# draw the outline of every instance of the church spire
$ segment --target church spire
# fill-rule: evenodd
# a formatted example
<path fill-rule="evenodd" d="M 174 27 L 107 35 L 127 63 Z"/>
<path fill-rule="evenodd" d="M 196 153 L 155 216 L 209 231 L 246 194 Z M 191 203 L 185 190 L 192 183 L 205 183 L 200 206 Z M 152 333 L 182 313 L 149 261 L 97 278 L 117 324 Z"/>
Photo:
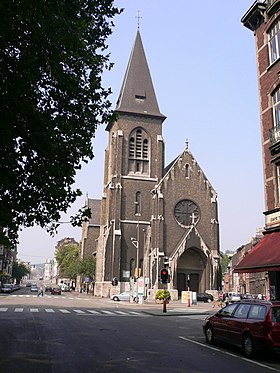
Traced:
<path fill-rule="evenodd" d="M 142 115 L 155 116 L 164 119 L 167 117 L 160 113 L 151 77 L 145 54 L 139 30 L 138 29 L 136 36 L 135 42 L 132 50 L 127 68 L 117 103 L 116 107 L 116 111 L 119 112 L 133 113 Z"/>

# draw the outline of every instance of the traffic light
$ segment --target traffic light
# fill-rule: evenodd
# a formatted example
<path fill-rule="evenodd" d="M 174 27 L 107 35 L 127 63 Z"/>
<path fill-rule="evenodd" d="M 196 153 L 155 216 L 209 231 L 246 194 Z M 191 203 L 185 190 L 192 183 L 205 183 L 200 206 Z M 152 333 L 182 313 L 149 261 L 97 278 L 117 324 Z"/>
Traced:
<path fill-rule="evenodd" d="M 163 259 L 163 263 L 165 268 L 169 266 L 169 260 L 168 256 L 165 256 Z"/>
<path fill-rule="evenodd" d="M 162 284 L 167 284 L 169 281 L 169 274 L 167 269 L 166 268 L 162 268 L 164 269 L 161 269 L 160 279 Z"/>
<path fill-rule="evenodd" d="M 118 284 L 118 280 L 115 276 L 112 280 L 112 284 L 113 286 L 117 286 Z"/>

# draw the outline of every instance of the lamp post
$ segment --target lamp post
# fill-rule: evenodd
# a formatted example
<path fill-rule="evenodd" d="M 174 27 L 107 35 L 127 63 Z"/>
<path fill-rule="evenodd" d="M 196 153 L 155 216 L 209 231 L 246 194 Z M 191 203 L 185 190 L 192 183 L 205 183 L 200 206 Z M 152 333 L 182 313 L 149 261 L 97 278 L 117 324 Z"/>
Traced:
<path fill-rule="evenodd" d="M 136 208 L 136 214 L 135 214 L 137 217 L 137 222 L 136 237 L 137 245 L 135 245 L 136 247 L 136 279 L 138 279 L 139 275 L 139 254 L 140 238 L 140 234 L 139 219 L 141 215 L 140 210 L 140 206 L 139 202 L 135 202 Z"/>
<path fill-rule="evenodd" d="M 140 207 L 139 202 L 135 202 L 136 208 L 137 223 L 136 234 L 136 239 L 132 237 L 131 236 L 131 241 L 134 246 L 136 249 L 136 269 L 135 273 L 136 283 L 136 297 L 138 303 L 138 287 L 139 269 L 139 256 L 140 238 L 140 234 L 139 219 L 141 215 L 140 210 L 139 212 Z"/>

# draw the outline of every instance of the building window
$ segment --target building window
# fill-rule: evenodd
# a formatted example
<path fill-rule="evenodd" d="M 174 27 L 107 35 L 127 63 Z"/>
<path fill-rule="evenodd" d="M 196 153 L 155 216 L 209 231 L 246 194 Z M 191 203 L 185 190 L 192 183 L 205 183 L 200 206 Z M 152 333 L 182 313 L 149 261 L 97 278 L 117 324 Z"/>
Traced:
<path fill-rule="evenodd" d="M 150 153 L 149 138 L 146 132 L 140 128 L 136 128 L 131 134 L 129 140 L 129 173 L 143 174 L 148 175 L 149 173 L 149 165 Z"/>
<path fill-rule="evenodd" d="M 132 258 L 130 261 L 130 277 L 134 277 L 135 269 L 135 259 Z"/>
<path fill-rule="evenodd" d="M 280 87 L 274 92 L 273 97 L 273 113 L 274 127 L 280 129 Z"/>
<path fill-rule="evenodd" d="M 189 176 L 190 172 L 190 169 L 189 164 L 185 164 L 185 177 L 188 178 L 189 178 L 190 174 Z"/>
<path fill-rule="evenodd" d="M 269 57 L 270 63 L 271 64 L 275 61 L 280 57 L 280 20 L 278 20 L 270 29 L 269 33 L 268 34 Z"/>
<path fill-rule="evenodd" d="M 136 192 L 135 199 L 135 215 L 141 215 L 141 194 L 138 190 L 138 192 Z"/>
<path fill-rule="evenodd" d="M 280 164 L 276 164 L 275 167 L 276 180 L 275 181 L 276 195 L 277 203 L 280 204 Z"/>

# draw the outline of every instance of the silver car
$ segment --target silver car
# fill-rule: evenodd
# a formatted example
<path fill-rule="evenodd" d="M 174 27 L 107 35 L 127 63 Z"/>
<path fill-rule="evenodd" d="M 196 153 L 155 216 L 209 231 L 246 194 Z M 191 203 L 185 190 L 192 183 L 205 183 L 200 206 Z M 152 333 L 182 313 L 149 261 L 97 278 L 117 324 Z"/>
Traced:
<path fill-rule="evenodd" d="M 1 292 L 6 293 L 11 293 L 14 289 L 13 290 L 13 285 L 11 284 L 4 284 L 1 289 Z"/>
<path fill-rule="evenodd" d="M 117 301 L 129 301 L 130 297 L 130 293 L 126 291 L 124 292 L 123 292 L 117 295 L 112 295 L 111 298 L 112 300 Z"/>

